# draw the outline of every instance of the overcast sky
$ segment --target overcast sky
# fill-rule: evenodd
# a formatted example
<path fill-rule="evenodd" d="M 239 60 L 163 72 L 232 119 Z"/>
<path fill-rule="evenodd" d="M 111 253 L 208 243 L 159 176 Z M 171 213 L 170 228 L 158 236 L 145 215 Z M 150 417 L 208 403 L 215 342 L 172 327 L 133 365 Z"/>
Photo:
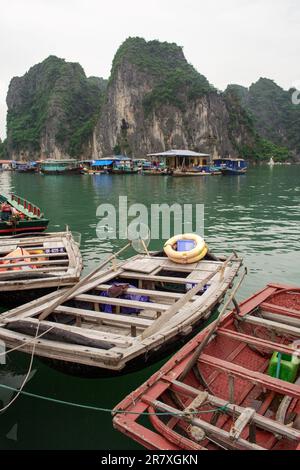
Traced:
<path fill-rule="evenodd" d="M 149 39 L 174 42 L 183 47 L 187 59 L 218 88 L 223 89 L 230 83 L 237 83 L 248 86 L 262 76 L 271 78 L 287 89 L 300 80 L 300 0 L 106 0 L 0 0 L 0 136 L 4 138 L 6 108 L 5 99 L 10 79 L 14 76 L 21 76 L 33 65 L 41 61 L 51 54 L 80 63 L 88 76 L 92 75 L 108 77 L 114 54 L 121 43 L 129 36 L 139 36 Z"/>

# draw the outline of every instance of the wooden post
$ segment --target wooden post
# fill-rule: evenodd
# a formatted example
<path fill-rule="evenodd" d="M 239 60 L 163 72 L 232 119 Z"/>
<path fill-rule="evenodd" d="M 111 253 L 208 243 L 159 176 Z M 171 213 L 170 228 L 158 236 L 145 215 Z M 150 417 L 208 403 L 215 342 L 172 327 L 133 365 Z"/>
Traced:
<path fill-rule="evenodd" d="M 131 335 L 132 337 L 136 337 L 137 335 L 137 329 L 135 325 L 131 325 Z"/>

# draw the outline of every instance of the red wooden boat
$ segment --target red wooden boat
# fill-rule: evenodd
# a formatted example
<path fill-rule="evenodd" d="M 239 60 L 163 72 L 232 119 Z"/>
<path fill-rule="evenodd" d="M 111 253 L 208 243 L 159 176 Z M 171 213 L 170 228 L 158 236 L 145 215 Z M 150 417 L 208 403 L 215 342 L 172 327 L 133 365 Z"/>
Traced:
<path fill-rule="evenodd" d="M 225 314 L 219 323 L 213 323 L 195 337 L 145 383 L 123 400 L 114 410 L 113 426 L 146 448 L 156 450 L 212 450 L 225 449 L 252 450 L 300 450 L 300 380 L 299 376 L 300 328 L 300 288 L 274 284 L 270 284 L 262 290 L 240 304 L 238 309 Z M 202 348 L 200 355 L 194 352 Z M 216 329 L 211 336 L 213 325 Z"/>

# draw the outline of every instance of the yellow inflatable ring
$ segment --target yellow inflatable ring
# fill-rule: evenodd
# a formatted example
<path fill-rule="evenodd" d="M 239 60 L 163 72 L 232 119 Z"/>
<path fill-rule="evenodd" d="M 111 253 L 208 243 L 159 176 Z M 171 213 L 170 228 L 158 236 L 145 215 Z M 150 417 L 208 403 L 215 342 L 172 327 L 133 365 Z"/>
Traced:
<path fill-rule="evenodd" d="M 166 255 L 174 261 L 175 259 L 183 263 L 191 262 L 190 260 L 194 259 L 202 254 L 206 247 L 205 242 L 203 238 L 196 234 L 192 233 L 188 234 L 177 235 L 171 238 L 165 243 L 164 247 L 164 251 Z M 180 240 L 193 240 L 196 245 L 192 250 L 179 252 L 174 249 L 174 245 Z M 206 253 L 202 256 L 203 258 Z"/>
<path fill-rule="evenodd" d="M 175 263 L 182 264 L 190 264 L 195 263 L 199 261 L 205 257 L 208 251 L 208 249 L 207 244 L 205 247 L 199 255 L 193 258 L 185 259 L 181 259 L 168 257 L 169 259 Z"/>

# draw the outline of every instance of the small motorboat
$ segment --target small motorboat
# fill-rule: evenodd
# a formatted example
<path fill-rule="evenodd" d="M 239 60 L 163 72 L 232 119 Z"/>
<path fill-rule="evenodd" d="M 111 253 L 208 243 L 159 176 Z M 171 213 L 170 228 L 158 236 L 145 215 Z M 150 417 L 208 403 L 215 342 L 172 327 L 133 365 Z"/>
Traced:
<path fill-rule="evenodd" d="M 240 158 L 233 158 L 227 157 L 225 158 L 218 158 L 214 159 L 214 165 L 218 168 L 219 168 L 223 176 L 224 175 L 245 175 L 247 172 L 248 165 L 246 161 L 244 159 Z"/>
<path fill-rule="evenodd" d="M 113 423 L 115 428 L 148 449 L 157 450 L 217 450 L 221 449 L 254 450 L 300 450 L 300 288 L 271 284 L 243 302 L 231 312 L 224 311 L 224 315 L 210 325 L 196 336 L 144 384 L 134 391 L 115 407 Z"/>
<path fill-rule="evenodd" d="M 70 231 L 65 232 L 49 233 L 39 235 L 35 234 L 21 237 L 22 236 L 3 237 L 0 241 L 0 298 L 2 303 L 8 305 L 18 305 L 46 294 L 64 286 L 72 286 L 79 280 L 82 268 L 82 260 L 78 244 L 75 241 Z"/>
<path fill-rule="evenodd" d="M 139 369 L 159 359 L 185 342 L 213 311 L 231 287 L 242 261 L 234 252 L 227 259 L 214 256 L 205 249 L 198 256 L 202 260 L 189 264 L 171 260 L 163 253 L 141 253 L 126 260 L 116 263 L 117 252 L 104 262 L 114 261 L 112 266 L 102 269 L 102 263 L 96 272 L 91 273 L 70 290 L 56 292 L 1 315 L 0 324 L 0 340 L 13 347 L 18 345 L 20 351 L 29 353 L 35 344 L 35 355 L 42 358 L 48 358 L 52 366 L 69 373 L 84 376 L 114 375 Z M 37 334 L 37 327 L 40 334 L 52 329 L 35 343 L 32 338 Z"/>
<path fill-rule="evenodd" d="M 7 196 L 3 194 L 0 194 L 0 236 L 5 236 L 25 233 L 30 232 L 42 232 L 46 230 L 49 220 L 45 218 L 40 208 L 23 198 L 14 194 Z"/>

